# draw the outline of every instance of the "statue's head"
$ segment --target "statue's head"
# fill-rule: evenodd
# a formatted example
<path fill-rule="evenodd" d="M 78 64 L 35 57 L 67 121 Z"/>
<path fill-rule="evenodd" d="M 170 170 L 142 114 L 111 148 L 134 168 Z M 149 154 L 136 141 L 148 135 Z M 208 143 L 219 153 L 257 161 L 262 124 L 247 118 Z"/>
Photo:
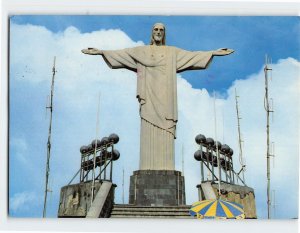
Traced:
<path fill-rule="evenodd" d="M 150 45 L 165 45 L 166 37 L 166 32 L 164 24 L 160 23 L 155 23 L 152 29 L 152 33 L 151 38 Z"/>

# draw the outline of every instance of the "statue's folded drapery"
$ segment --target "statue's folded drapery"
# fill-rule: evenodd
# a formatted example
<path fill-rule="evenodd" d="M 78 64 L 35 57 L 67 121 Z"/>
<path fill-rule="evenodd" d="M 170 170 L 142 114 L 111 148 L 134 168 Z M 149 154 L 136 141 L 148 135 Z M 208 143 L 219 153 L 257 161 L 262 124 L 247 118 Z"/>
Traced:
<path fill-rule="evenodd" d="M 141 128 L 140 169 L 145 170 L 149 169 L 154 170 L 174 170 L 174 139 L 176 136 L 176 124 L 178 119 L 177 100 L 177 86 L 176 73 L 187 70 L 200 69 L 206 69 L 213 57 L 212 52 L 204 52 L 200 51 L 192 52 L 169 46 L 159 46 L 150 45 L 120 50 L 107 51 L 103 51 L 103 56 L 107 64 L 112 68 L 125 68 L 137 72 L 137 95 L 140 105 Z"/>

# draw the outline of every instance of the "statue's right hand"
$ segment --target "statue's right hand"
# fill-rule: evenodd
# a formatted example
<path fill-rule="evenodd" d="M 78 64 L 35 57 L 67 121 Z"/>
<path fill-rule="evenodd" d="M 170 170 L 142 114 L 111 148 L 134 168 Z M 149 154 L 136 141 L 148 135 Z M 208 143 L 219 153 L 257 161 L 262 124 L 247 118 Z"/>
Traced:
<path fill-rule="evenodd" d="M 81 52 L 85 54 L 92 55 L 101 55 L 104 53 L 102 51 L 95 48 L 89 48 L 87 49 L 82 49 Z"/>

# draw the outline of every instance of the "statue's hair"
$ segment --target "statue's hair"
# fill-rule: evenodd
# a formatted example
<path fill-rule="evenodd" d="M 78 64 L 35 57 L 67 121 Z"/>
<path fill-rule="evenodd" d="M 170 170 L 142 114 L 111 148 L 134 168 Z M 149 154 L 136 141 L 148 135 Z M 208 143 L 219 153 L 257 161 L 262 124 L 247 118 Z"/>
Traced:
<path fill-rule="evenodd" d="M 151 35 L 150 45 L 151 45 L 155 44 L 153 36 L 153 30 L 155 26 L 159 25 L 163 26 L 164 30 L 164 35 L 162 41 L 162 45 L 165 45 L 166 43 L 166 29 L 164 24 L 162 23 L 155 23 L 152 28 Z"/>

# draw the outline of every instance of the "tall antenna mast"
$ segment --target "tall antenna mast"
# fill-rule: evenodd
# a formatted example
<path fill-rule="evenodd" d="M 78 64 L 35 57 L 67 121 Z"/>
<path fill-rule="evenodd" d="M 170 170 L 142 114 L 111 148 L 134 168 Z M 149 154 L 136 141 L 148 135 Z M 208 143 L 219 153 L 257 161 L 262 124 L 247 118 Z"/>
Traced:
<path fill-rule="evenodd" d="M 266 62 L 264 70 L 265 76 L 265 90 L 264 107 L 267 114 L 267 123 L 266 127 L 267 135 L 267 155 L 266 153 L 267 161 L 267 197 L 268 215 L 268 219 L 270 219 L 271 213 L 271 209 L 270 190 L 270 156 L 272 156 L 270 153 L 270 133 L 269 114 L 273 112 L 270 107 L 269 103 L 268 88 L 268 71 L 269 71 L 273 70 L 268 66 L 269 64 L 269 60 L 266 54 Z"/>
<path fill-rule="evenodd" d="M 51 142 L 51 138 L 52 122 L 53 104 L 54 85 L 54 82 L 56 70 L 55 67 L 56 57 L 54 57 L 54 61 L 52 71 L 53 75 L 52 76 L 51 93 L 50 100 L 50 106 L 46 106 L 46 108 L 50 110 L 50 119 L 48 135 L 47 148 L 47 153 L 46 172 L 45 190 L 44 203 L 43 214 L 43 218 L 47 217 L 46 216 L 47 204 L 47 195 L 49 191 L 50 191 L 48 186 L 49 178 L 50 168 Z"/>
<path fill-rule="evenodd" d="M 235 88 L 235 93 L 236 107 L 237 119 L 238 129 L 238 133 L 239 149 L 239 159 L 241 166 L 242 166 L 240 172 L 238 173 L 242 172 L 243 183 L 244 182 L 245 182 L 244 172 L 245 166 L 243 159 L 242 142 L 243 142 L 241 137 L 240 124 L 240 120 L 241 118 L 239 114 L 238 99 L 239 95 L 238 97 L 237 92 Z"/>

